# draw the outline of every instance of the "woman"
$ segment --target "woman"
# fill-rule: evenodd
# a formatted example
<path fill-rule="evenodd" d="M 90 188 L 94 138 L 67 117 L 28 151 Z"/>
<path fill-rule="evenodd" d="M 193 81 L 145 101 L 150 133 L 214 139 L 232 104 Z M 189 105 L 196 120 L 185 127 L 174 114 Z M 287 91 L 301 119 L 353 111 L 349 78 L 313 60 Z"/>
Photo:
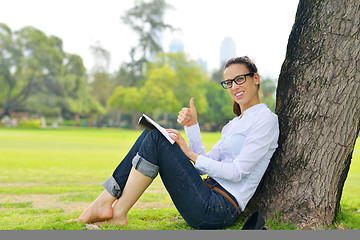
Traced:
<path fill-rule="evenodd" d="M 260 85 L 260 78 L 255 65 L 248 57 L 241 57 L 228 60 L 224 68 L 223 75 L 225 80 L 220 84 L 227 89 L 233 100 L 233 110 L 236 116 L 223 128 L 220 139 L 207 154 L 202 143 L 193 97 L 190 101 L 190 108 L 183 108 L 179 113 L 177 121 L 183 125 L 189 142 L 189 147 L 178 131 L 171 129 L 167 130 L 177 144 L 172 145 L 156 130 L 149 131 L 145 130 L 137 140 L 129 152 L 115 170 L 112 176 L 102 184 L 106 188 L 95 201 L 76 219 L 67 222 L 77 221 L 99 225 L 104 223 L 122 225 L 128 224 L 127 213 L 156 176 L 159 174 L 176 207 L 186 222 L 192 227 L 198 229 L 216 229 L 231 226 L 254 193 L 263 175 L 276 148 L 279 133 L 277 116 L 269 110 L 265 104 L 260 103 L 259 89 Z M 199 174 L 208 173 L 208 178 L 203 180 Z"/>

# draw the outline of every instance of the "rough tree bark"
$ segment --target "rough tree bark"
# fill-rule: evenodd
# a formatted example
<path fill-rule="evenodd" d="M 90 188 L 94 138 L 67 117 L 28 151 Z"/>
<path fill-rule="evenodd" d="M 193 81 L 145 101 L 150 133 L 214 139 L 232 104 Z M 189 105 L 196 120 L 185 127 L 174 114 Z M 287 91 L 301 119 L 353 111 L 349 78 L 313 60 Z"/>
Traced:
<path fill-rule="evenodd" d="M 265 216 L 270 217 L 275 213 L 280 215 L 283 219 L 296 224 L 301 228 L 320 228 L 324 225 L 329 225 L 333 221 L 340 202 L 343 186 L 348 173 L 354 147 L 360 125 L 360 0 L 300 0 L 294 25 L 288 41 L 287 54 L 280 73 L 277 92 L 276 111 L 279 117 L 280 129 L 279 147 L 275 153 L 264 177 L 253 198 L 248 205 L 248 210 L 260 209 Z"/>

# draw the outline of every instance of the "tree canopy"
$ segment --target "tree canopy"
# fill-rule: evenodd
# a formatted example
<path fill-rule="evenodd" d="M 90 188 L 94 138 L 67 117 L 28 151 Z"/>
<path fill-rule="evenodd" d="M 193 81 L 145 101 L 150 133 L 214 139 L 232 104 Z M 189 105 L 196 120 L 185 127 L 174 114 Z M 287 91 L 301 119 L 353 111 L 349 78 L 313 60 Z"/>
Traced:
<path fill-rule="evenodd" d="M 121 17 L 122 21 L 132 29 L 136 34 L 138 38 L 138 43 L 130 49 L 130 62 L 124 65 L 131 74 L 131 85 L 136 85 L 138 80 L 142 78 L 146 70 L 146 63 L 159 52 L 162 52 L 161 41 L 161 34 L 166 30 L 175 30 L 172 26 L 167 24 L 163 21 L 163 17 L 166 11 L 173 7 L 164 1 L 166 0 L 153 0 L 148 2 L 142 1 L 136 1 L 134 7 L 126 11 L 125 14 Z"/>
<path fill-rule="evenodd" d="M 81 57 L 73 54 L 69 54 L 63 51 L 61 39 L 54 36 L 47 36 L 41 31 L 33 27 L 25 27 L 14 33 L 9 27 L 4 24 L 0 24 L 0 105 L 4 110 L 2 116 L 13 110 L 20 110 L 25 109 L 41 113 L 54 114 L 62 114 L 66 112 L 77 113 L 85 113 L 103 111 L 101 107 L 90 94 L 86 81 L 85 69 Z"/>

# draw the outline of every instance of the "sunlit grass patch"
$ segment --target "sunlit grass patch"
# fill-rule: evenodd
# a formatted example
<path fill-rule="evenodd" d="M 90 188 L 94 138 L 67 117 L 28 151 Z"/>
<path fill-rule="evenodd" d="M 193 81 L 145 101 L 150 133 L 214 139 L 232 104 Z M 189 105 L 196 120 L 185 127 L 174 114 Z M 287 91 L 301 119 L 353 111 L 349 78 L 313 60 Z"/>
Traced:
<path fill-rule="evenodd" d="M 167 192 L 159 193 L 145 192 L 139 199 L 139 201 L 144 202 L 159 202 L 170 203 L 172 202 L 170 197 L 168 193 L 167 195 Z"/>
<path fill-rule="evenodd" d="M 60 225 L 64 225 L 63 221 L 60 216 L 65 212 L 61 209 L 7 209 L 5 210 L 0 210 L 1 217 L 0 220 L 1 230 L 32 230 L 51 229 L 55 229 L 54 224 Z"/>
<path fill-rule="evenodd" d="M 6 186 L 0 187 L 0 193 L 5 194 L 15 194 L 19 195 L 34 194 L 58 194 L 63 193 L 84 192 L 95 191 L 99 192 L 100 188 L 101 189 L 103 190 L 101 186 L 97 185 L 38 185 L 34 186 L 25 186 L 21 187 L 17 186 L 18 187 Z"/>
<path fill-rule="evenodd" d="M 59 197 L 59 200 L 62 201 L 69 203 L 76 202 L 91 202 L 95 200 L 98 197 L 99 193 L 97 192 L 83 192 L 79 193 L 71 194 Z"/>
<path fill-rule="evenodd" d="M 0 203 L 0 208 L 31 208 L 32 206 L 32 202 L 7 202 L 3 203 Z"/>

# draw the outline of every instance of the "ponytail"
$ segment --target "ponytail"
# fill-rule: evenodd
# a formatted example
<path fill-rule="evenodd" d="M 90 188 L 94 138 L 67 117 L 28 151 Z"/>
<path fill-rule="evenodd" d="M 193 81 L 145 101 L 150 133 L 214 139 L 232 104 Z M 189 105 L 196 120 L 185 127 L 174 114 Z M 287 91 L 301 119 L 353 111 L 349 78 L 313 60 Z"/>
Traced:
<path fill-rule="evenodd" d="M 237 102 L 233 101 L 233 111 L 236 116 L 240 116 L 241 115 L 241 111 L 240 106 Z"/>

